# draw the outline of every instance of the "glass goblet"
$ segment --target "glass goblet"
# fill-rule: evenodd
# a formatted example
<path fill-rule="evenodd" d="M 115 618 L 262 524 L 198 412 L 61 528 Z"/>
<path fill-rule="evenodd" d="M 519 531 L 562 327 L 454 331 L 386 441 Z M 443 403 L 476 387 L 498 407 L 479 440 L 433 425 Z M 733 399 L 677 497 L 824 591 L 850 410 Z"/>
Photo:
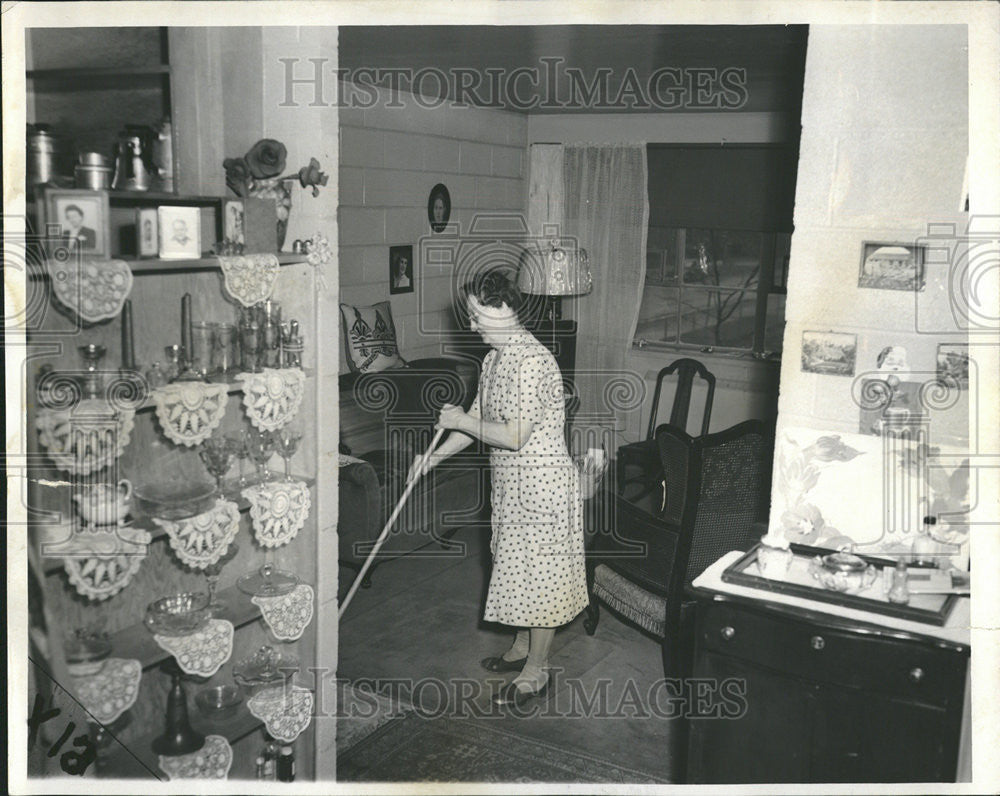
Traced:
<path fill-rule="evenodd" d="M 271 432 L 254 428 L 249 431 L 248 448 L 250 457 L 255 463 L 258 469 L 259 482 L 263 483 L 271 480 L 271 475 L 268 469 L 267 464 L 274 452 L 274 438 Z"/>
<path fill-rule="evenodd" d="M 199 455 L 207 470 L 216 480 L 216 495 L 223 496 L 222 483 L 222 478 L 229 469 L 231 465 L 233 454 L 233 450 L 227 439 L 220 437 L 211 437 L 203 442 L 199 450 Z"/>
<path fill-rule="evenodd" d="M 302 431 L 295 426 L 287 425 L 275 433 L 275 444 L 278 452 L 284 460 L 285 480 L 292 480 L 291 474 L 290 461 L 297 450 L 303 435 Z"/>
<path fill-rule="evenodd" d="M 243 430 L 226 436 L 227 442 L 238 461 L 239 477 L 237 489 L 237 493 L 242 492 L 249 484 L 244 467 L 244 461 L 249 458 L 248 439 L 248 432 Z"/>
<path fill-rule="evenodd" d="M 228 609 L 228 605 L 216 597 L 218 583 L 223 567 L 234 558 L 239 549 L 237 543 L 231 543 L 227 551 L 216 562 L 205 567 L 204 571 L 206 578 L 209 600 L 209 607 L 213 617 L 217 618 L 225 614 Z"/>

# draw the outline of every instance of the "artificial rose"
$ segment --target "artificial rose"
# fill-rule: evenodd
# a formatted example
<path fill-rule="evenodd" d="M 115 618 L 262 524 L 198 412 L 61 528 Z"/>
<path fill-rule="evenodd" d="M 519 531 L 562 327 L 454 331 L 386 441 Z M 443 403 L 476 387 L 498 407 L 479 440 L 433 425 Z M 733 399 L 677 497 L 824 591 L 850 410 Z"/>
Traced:
<path fill-rule="evenodd" d="M 287 151 L 283 143 L 273 139 L 260 139 L 246 155 L 246 161 L 253 177 L 257 179 L 265 179 L 278 176 L 285 169 Z"/>
<path fill-rule="evenodd" d="M 314 198 L 318 195 L 318 186 L 326 186 L 328 181 L 328 176 L 320 170 L 320 164 L 317 159 L 311 158 L 308 166 L 301 168 L 298 173 L 300 183 L 303 188 L 311 187 Z"/>
<path fill-rule="evenodd" d="M 238 196 L 243 197 L 247 195 L 248 191 L 248 186 L 251 176 L 249 166 L 245 158 L 226 158 L 223 163 L 226 175 L 226 185 Z"/>

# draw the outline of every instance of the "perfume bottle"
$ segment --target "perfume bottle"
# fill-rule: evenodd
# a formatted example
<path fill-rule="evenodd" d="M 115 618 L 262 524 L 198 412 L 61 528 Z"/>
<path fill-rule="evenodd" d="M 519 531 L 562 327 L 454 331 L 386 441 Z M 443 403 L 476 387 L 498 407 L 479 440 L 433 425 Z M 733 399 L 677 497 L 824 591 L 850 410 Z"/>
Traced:
<path fill-rule="evenodd" d="M 914 539 L 912 543 L 912 552 L 911 559 L 914 564 L 920 566 L 929 566 L 935 563 L 937 550 L 937 546 L 932 536 L 932 532 L 936 529 L 937 518 L 933 516 L 924 517 L 922 530 Z"/>
<path fill-rule="evenodd" d="M 907 565 L 902 556 L 897 562 L 893 575 L 892 585 L 889 591 L 888 596 L 889 601 L 898 604 L 905 604 L 909 602 L 910 596 L 908 585 L 908 580 Z"/>

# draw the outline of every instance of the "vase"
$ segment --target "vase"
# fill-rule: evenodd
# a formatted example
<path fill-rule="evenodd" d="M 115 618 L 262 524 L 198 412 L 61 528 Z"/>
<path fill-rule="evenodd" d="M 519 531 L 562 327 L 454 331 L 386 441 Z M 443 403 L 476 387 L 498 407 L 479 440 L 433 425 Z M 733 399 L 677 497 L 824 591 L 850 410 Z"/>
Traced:
<path fill-rule="evenodd" d="M 254 180 L 249 184 L 248 195 L 256 198 L 271 199 L 275 202 L 277 219 L 277 249 L 281 252 L 285 240 L 291 206 L 291 189 L 285 179 L 275 178 Z"/>
<path fill-rule="evenodd" d="M 761 575 L 769 579 L 780 579 L 784 577 L 788 570 L 794 554 L 787 545 L 769 543 L 768 539 L 763 539 L 758 547 L 757 556 L 757 561 Z"/>

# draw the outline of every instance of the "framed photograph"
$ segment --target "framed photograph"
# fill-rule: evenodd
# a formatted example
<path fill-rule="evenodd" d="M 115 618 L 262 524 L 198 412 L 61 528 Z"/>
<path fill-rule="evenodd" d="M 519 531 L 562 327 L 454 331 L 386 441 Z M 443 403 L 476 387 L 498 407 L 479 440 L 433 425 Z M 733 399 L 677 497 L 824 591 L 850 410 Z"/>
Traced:
<path fill-rule="evenodd" d="M 224 207 L 224 231 L 223 229 L 224 240 L 236 244 L 245 245 L 246 240 L 244 230 L 245 210 L 243 200 L 226 200 Z"/>
<path fill-rule="evenodd" d="M 107 259 L 111 254 L 110 244 L 108 195 L 106 191 L 52 188 L 45 191 L 43 204 L 44 224 L 50 256 L 57 257 L 55 252 L 60 249 L 75 251 L 84 256 Z"/>
<path fill-rule="evenodd" d="M 969 386 L 969 348 L 968 344 L 939 343 L 937 349 L 937 379 L 949 385 L 955 385 L 960 389 L 968 390 Z"/>
<path fill-rule="evenodd" d="M 801 371 L 829 375 L 854 376 L 857 347 L 857 335 L 845 333 L 810 331 L 804 331 L 803 336 L 801 356 Z"/>
<path fill-rule="evenodd" d="M 439 183 L 434 186 L 429 195 L 427 209 L 429 223 L 433 232 L 438 233 L 443 232 L 450 218 L 451 202 L 449 191 L 444 184 Z"/>
<path fill-rule="evenodd" d="M 139 257 L 157 257 L 159 251 L 158 224 L 158 214 L 156 208 L 136 208 L 136 250 Z"/>
<path fill-rule="evenodd" d="M 389 252 L 389 272 L 390 294 L 410 293 L 414 291 L 413 248 L 411 244 L 404 246 L 391 246 Z"/>
<path fill-rule="evenodd" d="M 925 249 L 921 246 L 893 243 L 863 242 L 858 286 L 864 288 L 891 290 L 922 291 L 925 284 Z"/>
<path fill-rule="evenodd" d="M 164 259 L 197 259 L 201 257 L 200 208 L 187 206 L 162 206 L 157 208 L 159 227 L 159 256 Z"/>

